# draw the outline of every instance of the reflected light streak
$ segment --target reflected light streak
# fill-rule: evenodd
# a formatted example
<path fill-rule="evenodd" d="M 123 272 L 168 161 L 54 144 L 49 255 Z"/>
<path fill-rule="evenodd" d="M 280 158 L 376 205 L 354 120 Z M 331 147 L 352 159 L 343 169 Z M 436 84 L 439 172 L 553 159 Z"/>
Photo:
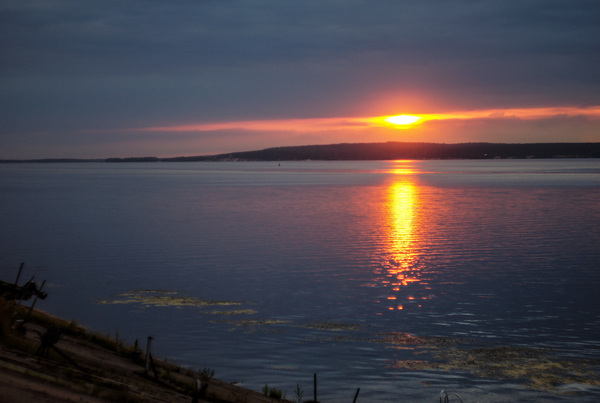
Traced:
<path fill-rule="evenodd" d="M 416 213 L 417 195 L 417 186 L 409 181 L 398 181 L 390 185 L 387 190 L 386 205 L 386 219 L 387 241 L 386 254 L 387 260 L 384 264 L 384 269 L 381 275 L 380 283 L 395 293 L 387 297 L 388 302 L 393 302 L 399 298 L 405 287 L 421 281 L 418 266 L 418 253 L 416 247 L 417 237 L 416 233 L 417 219 Z M 411 172 L 410 168 L 400 168 L 394 169 L 393 173 L 404 175 Z M 392 310 L 402 310 L 406 307 L 402 304 L 395 304 L 387 309 Z M 406 295 L 406 302 L 414 301 L 414 294 Z"/>
<path fill-rule="evenodd" d="M 389 271 L 397 276 L 404 286 L 409 282 L 420 280 L 404 275 L 406 270 L 414 260 L 415 254 L 413 248 L 415 224 L 415 213 L 414 208 L 416 195 L 415 186 L 409 182 L 396 182 L 388 188 L 388 210 L 390 249 L 390 260 L 396 268 Z"/>
<path fill-rule="evenodd" d="M 409 175 L 414 174 L 417 172 L 411 167 L 412 161 L 408 160 L 397 160 L 395 161 L 398 165 L 389 171 L 391 174 L 400 175 Z"/>

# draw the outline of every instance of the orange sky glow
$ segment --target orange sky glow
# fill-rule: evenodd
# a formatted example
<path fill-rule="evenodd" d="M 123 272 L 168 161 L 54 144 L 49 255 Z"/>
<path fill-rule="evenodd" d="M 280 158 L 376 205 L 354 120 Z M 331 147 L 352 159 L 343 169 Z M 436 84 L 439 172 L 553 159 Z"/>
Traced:
<path fill-rule="evenodd" d="M 89 158 L 148 156 L 210 155 L 278 147 L 351 143 L 417 142 L 428 143 L 575 143 L 600 142 L 600 81 L 597 74 L 600 26 L 592 16 L 600 15 L 600 1 L 546 2 L 542 8 L 528 2 L 491 2 L 485 6 L 450 2 L 353 2 L 351 8 L 344 2 L 280 2 L 272 0 L 257 2 L 120 2 L 118 7 L 92 7 L 73 0 L 57 2 L 5 2 L 0 7 L 3 20 L 1 86 L 0 159 Z"/>
<path fill-rule="evenodd" d="M 559 117 L 584 117 L 594 119 L 600 119 L 600 106 L 586 108 L 570 107 L 523 108 L 492 109 L 435 113 L 411 113 L 407 116 L 420 117 L 418 121 L 406 124 L 394 124 L 389 119 L 402 114 L 394 115 L 363 117 L 343 117 L 321 118 L 262 120 L 238 121 L 191 124 L 139 128 L 132 131 L 186 132 L 195 132 L 229 130 L 235 129 L 253 131 L 295 131 L 302 132 L 345 131 L 371 129 L 381 127 L 404 129 L 409 129 L 433 121 L 482 120 L 514 119 L 521 120 L 538 120 Z"/>

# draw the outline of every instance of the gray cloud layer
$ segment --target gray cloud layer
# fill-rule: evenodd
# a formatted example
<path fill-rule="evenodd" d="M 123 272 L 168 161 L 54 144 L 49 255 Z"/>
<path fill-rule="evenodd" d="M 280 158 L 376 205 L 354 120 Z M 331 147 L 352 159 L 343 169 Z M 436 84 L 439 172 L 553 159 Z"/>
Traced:
<path fill-rule="evenodd" d="M 357 0 L 287 1 L 276 0 L 84 1 L 60 0 L 4 1 L 0 5 L 0 73 L 1 139 L 11 133 L 136 127 L 212 120 L 336 116 L 370 113 L 379 96 L 396 97 L 400 109 L 408 96 L 420 93 L 448 108 L 503 107 L 600 104 L 600 2 L 551 0 L 523 1 L 361 1 Z"/>

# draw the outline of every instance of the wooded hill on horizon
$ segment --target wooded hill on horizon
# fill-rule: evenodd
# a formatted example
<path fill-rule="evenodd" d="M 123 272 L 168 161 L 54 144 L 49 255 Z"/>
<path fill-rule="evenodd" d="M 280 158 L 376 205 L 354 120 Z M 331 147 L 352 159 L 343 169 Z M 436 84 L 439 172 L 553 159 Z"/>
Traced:
<path fill-rule="evenodd" d="M 453 144 L 402 142 L 386 142 L 384 143 L 346 143 L 338 144 L 277 147 L 254 151 L 236 152 L 211 156 L 197 156 L 168 158 L 158 159 L 162 161 L 223 161 L 227 160 L 254 161 L 319 160 L 386 160 L 409 159 L 483 159 L 506 158 L 600 158 L 600 143 L 533 143 L 519 144 L 497 143 L 465 143 Z"/>
<path fill-rule="evenodd" d="M 253 151 L 248 151 L 211 155 L 187 156 L 160 158 L 155 156 L 96 159 L 82 159 L 56 158 L 21 160 L 0 160 L 1 163 L 18 162 L 158 162 L 196 161 L 289 161 L 312 160 L 386 160 L 413 159 L 419 160 L 432 159 L 482 159 L 533 158 L 600 158 L 600 143 L 458 143 L 454 144 L 438 143 L 396 142 L 383 142 L 381 143 L 345 143 L 337 144 L 276 147 Z"/>

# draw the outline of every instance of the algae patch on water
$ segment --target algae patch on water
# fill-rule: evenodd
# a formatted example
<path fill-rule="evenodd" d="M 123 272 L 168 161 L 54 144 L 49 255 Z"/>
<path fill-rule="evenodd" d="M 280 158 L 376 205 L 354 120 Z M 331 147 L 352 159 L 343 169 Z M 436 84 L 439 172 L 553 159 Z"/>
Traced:
<path fill-rule="evenodd" d="M 426 355 L 431 359 L 417 359 L 411 358 L 394 360 L 391 364 L 393 368 L 404 370 L 441 370 L 451 372 L 467 372 L 477 377 L 502 380 L 509 379 L 524 383 L 528 387 L 536 390 L 558 392 L 565 385 L 577 385 L 600 386 L 600 377 L 597 370 L 599 364 L 598 360 L 582 359 L 567 359 L 556 356 L 553 351 L 548 349 L 507 346 L 472 347 L 473 340 L 465 340 L 437 337 L 420 337 L 405 333 L 384 334 L 380 341 L 391 344 L 393 349 L 412 350 L 415 354 Z"/>
<path fill-rule="evenodd" d="M 400 349 L 406 347 L 411 348 L 420 347 L 432 349 L 441 348 L 445 348 L 460 343 L 464 343 L 469 341 L 445 337 L 433 336 L 417 336 L 411 333 L 399 332 L 388 333 L 380 334 L 381 338 L 375 341 L 390 344 L 395 348 Z"/>
<path fill-rule="evenodd" d="M 258 326 L 268 325 L 289 324 L 291 321 L 281 320 L 238 320 L 236 321 L 216 321 L 213 323 L 223 323 L 235 325 L 239 327 Z"/>
<path fill-rule="evenodd" d="M 339 322 L 320 321 L 311 323 L 305 325 L 305 327 L 310 328 L 322 330 L 333 331 L 339 332 L 340 331 L 347 331 L 358 330 L 361 326 L 361 325 L 349 323 Z"/>
<path fill-rule="evenodd" d="M 567 359 L 554 356 L 551 350 L 539 348 L 531 348 L 504 346 L 496 346 L 483 348 L 461 349 L 453 348 L 437 352 L 437 358 L 442 361 L 437 367 L 446 370 L 466 370 L 477 376 L 489 378 L 523 380 L 528 387 L 538 390 L 552 391 L 561 385 L 570 384 L 578 384 L 594 386 L 600 386 L 600 378 L 598 372 L 592 368 L 600 363 L 587 359 Z"/>
<path fill-rule="evenodd" d="M 244 304 L 244 301 L 228 301 L 208 300 L 185 296 L 181 296 L 177 291 L 169 290 L 134 290 L 125 293 L 119 294 L 117 299 L 99 301 L 100 304 L 140 304 L 145 306 L 168 307 L 178 307 L 191 306 L 203 308 L 211 307 L 240 306 Z M 253 314 L 257 312 L 250 309 L 236 309 L 238 310 L 224 311 L 218 310 L 205 311 L 205 313 L 212 314 L 232 315 L 237 314 Z"/>
<path fill-rule="evenodd" d="M 283 330 L 275 325 L 287 325 L 292 322 L 285 320 L 267 319 L 264 320 L 224 320 L 212 321 L 212 323 L 228 324 L 233 326 L 229 331 L 234 331 L 241 330 L 247 333 L 263 332 L 274 333 L 281 333 Z"/>

